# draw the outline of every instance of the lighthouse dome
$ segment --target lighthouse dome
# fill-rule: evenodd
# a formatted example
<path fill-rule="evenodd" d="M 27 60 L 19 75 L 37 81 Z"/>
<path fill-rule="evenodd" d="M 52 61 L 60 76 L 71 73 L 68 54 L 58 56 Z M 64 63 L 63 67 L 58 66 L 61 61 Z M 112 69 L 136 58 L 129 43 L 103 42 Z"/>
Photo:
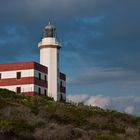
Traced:
<path fill-rule="evenodd" d="M 50 21 L 49 21 L 48 25 L 44 28 L 47 29 L 56 29 L 54 25 L 52 25 Z"/>
<path fill-rule="evenodd" d="M 56 29 L 54 25 L 52 25 L 50 21 L 49 21 L 48 25 L 45 27 L 43 35 L 44 38 L 49 37 L 55 37 L 55 31 Z"/>

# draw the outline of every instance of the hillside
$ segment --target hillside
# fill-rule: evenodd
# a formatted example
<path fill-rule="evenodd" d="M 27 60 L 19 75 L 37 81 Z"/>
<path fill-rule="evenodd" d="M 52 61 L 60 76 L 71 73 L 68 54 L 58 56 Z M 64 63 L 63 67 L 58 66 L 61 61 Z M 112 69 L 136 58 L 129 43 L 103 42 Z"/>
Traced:
<path fill-rule="evenodd" d="M 46 97 L 29 97 L 21 95 L 18 95 L 13 92 L 4 89 L 0 89 L 0 140 L 140 140 L 140 117 L 130 116 L 132 115 L 125 114 L 110 110 L 104 110 L 98 107 L 84 106 L 82 104 L 76 105 L 67 104 L 55 102 L 50 98 Z"/>

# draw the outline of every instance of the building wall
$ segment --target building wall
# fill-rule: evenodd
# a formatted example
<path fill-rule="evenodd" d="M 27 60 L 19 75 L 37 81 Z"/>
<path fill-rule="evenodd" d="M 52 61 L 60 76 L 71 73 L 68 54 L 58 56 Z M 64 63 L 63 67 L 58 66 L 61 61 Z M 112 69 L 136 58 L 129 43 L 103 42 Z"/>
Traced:
<path fill-rule="evenodd" d="M 0 88 L 5 88 L 16 92 L 18 87 L 20 87 L 20 91 L 25 94 L 32 95 L 34 95 L 39 94 L 39 89 L 40 87 L 40 95 L 46 95 L 44 91 L 48 92 L 47 91 L 47 71 L 46 67 L 42 66 L 41 65 L 34 62 L 24 62 L 26 63 L 8 64 L 0 64 Z M 19 79 L 17 79 L 17 72 L 20 72 L 21 74 L 21 78 Z M 40 78 L 39 76 L 40 74 Z M 29 69 L 26 69 L 27 68 Z M 35 68 L 37 69 L 34 69 Z"/>
<path fill-rule="evenodd" d="M 60 89 L 60 100 L 66 101 L 66 75 L 62 73 L 60 73 L 59 83 Z"/>
<path fill-rule="evenodd" d="M 21 92 L 24 92 L 22 93 L 27 92 L 34 92 L 34 84 L 27 84 L 25 85 L 14 85 L 4 86 L 0 86 L 0 88 L 5 88 L 10 90 L 16 92 L 16 88 L 19 87 L 21 87 Z"/>
<path fill-rule="evenodd" d="M 45 97 L 45 93 L 44 90 L 46 90 L 46 96 L 47 94 L 48 90 L 47 92 L 48 89 L 47 88 L 36 85 L 34 85 L 34 89 L 35 93 L 39 93 L 38 92 L 39 87 L 41 90 L 41 95 L 44 95 Z"/>
<path fill-rule="evenodd" d="M 45 75 L 46 77 L 46 79 L 48 82 L 47 78 L 48 80 L 48 75 L 45 73 L 35 70 L 34 71 L 34 77 L 39 78 L 39 72 L 41 75 L 41 80 L 45 80 Z"/>
<path fill-rule="evenodd" d="M 51 96 L 52 97 L 59 100 L 62 98 L 62 100 L 66 100 L 66 78 L 65 74 L 61 73 L 58 74 L 58 73 L 57 69 L 53 69 L 53 67 L 51 67 L 50 72 L 50 78 L 48 75 L 48 71 L 46 67 L 34 62 L 27 62 L 23 63 L 7 64 L 0 64 L 0 88 L 4 88 L 17 92 L 17 88 L 20 87 L 22 93 L 26 94 L 30 96 L 37 95 L 47 95 L 49 93 L 48 86 L 48 79 L 50 79 L 51 83 L 50 88 L 51 86 L 53 92 Z M 17 79 L 17 72 L 21 72 L 21 79 Z M 56 60 L 50 61 L 50 66 L 53 62 L 57 65 L 57 64 L 58 63 L 53 61 L 57 61 L 57 58 L 54 59 Z M 39 94 L 39 90 L 40 90 L 40 94 Z M 53 49 L 56 50 L 58 49 Z M 53 51 L 52 53 L 54 53 Z M 55 53 L 57 53 L 56 51 Z M 39 76 L 40 74 L 40 78 Z"/>
<path fill-rule="evenodd" d="M 16 78 L 16 76 L 17 72 L 21 72 L 21 76 L 24 77 L 33 77 L 34 75 L 34 69 L 29 69 L 31 70 L 18 70 L 8 71 L 0 72 L 2 75 L 1 74 L 1 79 L 7 79 L 12 78 Z M 37 74 L 39 71 L 35 70 Z M 35 75 L 36 77 L 39 75 Z"/>
<path fill-rule="evenodd" d="M 47 94 L 47 88 L 33 84 L 27 84 L 25 85 L 18 85 L 4 86 L 0 86 L 0 88 L 7 89 L 12 91 L 17 92 L 17 87 L 20 87 L 21 89 L 21 93 L 24 93 L 22 94 L 33 96 L 34 95 L 38 95 L 46 96 Z M 41 93 L 39 95 L 38 90 L 40 88 L 41 89 Z M 46 90 L 46 95 L 45 95 L 44 90 Z"/>

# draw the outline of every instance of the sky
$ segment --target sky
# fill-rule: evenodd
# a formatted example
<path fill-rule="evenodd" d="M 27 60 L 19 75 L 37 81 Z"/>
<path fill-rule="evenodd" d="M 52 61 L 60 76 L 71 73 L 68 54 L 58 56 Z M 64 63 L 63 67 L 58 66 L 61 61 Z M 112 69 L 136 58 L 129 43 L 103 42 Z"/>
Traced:
<path fill-rule="evenodd" d="M 132 114 L 140 115 L 140 40 L 140 0 L 10 0 L 0 0 L 0 63 L 24 62 L 27 61 L 35 61 L 39 62 L 39 50 L 37 45 L 41 40 L 44 27 L 47 25 L 50 19 L 57 29 L 57 34 L 62 44 L 62 48 L 60 53 L 61 67 L 62 72 L 67 73 L 67 89 L 68 99 L 74 101 L 82 101 L 86 104 L 96 105 L 105 108 L 109 108 Z"/>

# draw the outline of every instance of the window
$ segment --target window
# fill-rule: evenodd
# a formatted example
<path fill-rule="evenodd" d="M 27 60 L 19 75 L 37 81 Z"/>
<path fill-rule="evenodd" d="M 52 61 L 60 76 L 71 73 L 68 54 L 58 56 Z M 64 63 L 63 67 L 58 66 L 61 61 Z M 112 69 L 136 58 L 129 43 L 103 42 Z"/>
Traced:
<path fill-rule="evenodd" d="M 17 72 L 17 79 L 21 79 L 21 72 Z"/>
<path fill-rule="evenodd" d="M 46 83 L 47 80 L 47 76 L 45 74 L 44 79 Z"/>
<path fill-rule="evenodd" d="M 61 80 L 60 85 L 61 88 L 63 85 Z"/>
<path fill-rule="evenodd" d="M 63 97 L 61 93 L 60 96 L 60 101 L 63 101 Z"/>
<path fill-rule="evenodd" d="M 46 97 L 47 93 L 47 90 L 45 88 L 44 90 L 44 94 Z"/>
<path fill-rule="evenodd" d="M 16 92 L 17 93 L 21 93 L 21 87 L 17 87 Z"/>
<path fill-rule="evenodd" d="M 38 90 L 38 94 L 41 95 L 41 88 L 39 86 Z"/>
<path fill-rule="evenodd" d="M 0 72 L 0 81 L 2 78 L 2 74 Z"/>
<path fill-rule="evenodd" d="M 39 80 L 41 80 L 41 73 L 39 73 L 39 77 L 38 75 Z"/>

